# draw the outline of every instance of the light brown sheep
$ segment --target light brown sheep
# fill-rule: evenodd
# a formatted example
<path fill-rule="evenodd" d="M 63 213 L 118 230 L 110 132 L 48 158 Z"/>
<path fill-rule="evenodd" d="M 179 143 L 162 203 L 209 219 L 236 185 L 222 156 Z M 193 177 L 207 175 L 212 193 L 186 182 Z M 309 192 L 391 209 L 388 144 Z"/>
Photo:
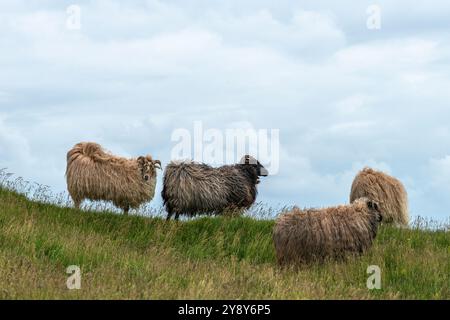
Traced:
<path fill-rule="evenodd" d="M 88 199 L 93 201 L 98 200 L 111 201 L 116 206 L 124 210 L 126 215 L 130 208 L 136 209 L 142 204 L 149 201 L 154 197 L 156 182 L 156 169 L 161 168 L 161 164 L 159 160 L 153 160 L 151 156 L 141 157 L 134 159 L 127 159 L 115 156 L 103 150 L 101 146 L 96 143 L 84 142 L 76 145 L 67 153 L 67 169 L 66 173 L 67 183 L 69 193 L 73 200 L 76 208 L 79 208 L 83 200 Z"/>
<path fill-rule="evenodd" d="M 404 186 L 399 180 L 384 173 L 370 168 L 363 168 L 356 176 L 352 184 L 350 196 L 350 203 L 361 197 L 366 197 L 378 203 L 383 214 L 383 223 L 394 223 L 400 225 L 408 225 L 409 219 L 407 193 Z"/>
<path fill-rule="evenodd" d="M 348 254 L 360 254 L 370 248 L 376 235 L 381 217 L 377 203 L 365 198 L 357 199 L 353 204 L 321 209 L 311 209 L 303 210 L 295 208 L 279 217 L 276 222 L 273 232 L 273 239 L 278 263 L 283 266 L 289 264 L 297 265 L 324 261 L 328 259 L 342 259 Z"/>

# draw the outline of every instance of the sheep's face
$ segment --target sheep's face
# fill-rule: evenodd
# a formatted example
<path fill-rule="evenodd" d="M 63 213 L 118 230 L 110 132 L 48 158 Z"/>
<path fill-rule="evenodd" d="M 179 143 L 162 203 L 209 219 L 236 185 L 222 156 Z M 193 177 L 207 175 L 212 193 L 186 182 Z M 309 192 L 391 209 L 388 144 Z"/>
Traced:
<path fill-rule="evenodd" d="M 367 205 L 369 209 L 369 210 L 375 214 L 377 218 L 377 221 L 380 222 L 382 221 L 382 215 L 380 210 L 379 205 L 377 202 L 370 200 L 367 201 Z"/>
<path fill-rule="evenodd" d="M 153 160 L 151 156 L 147 155 L 149 156 L 143 157 L 143 156 L 138 158 L 138 162 L 139 166 L 142 176 L 143 180 L 147 182 L 148 181 L 156 176 L 156 169 L 161 169 L 161 162 L 158 160 Z"/>
<path fill-rule="evenodd" d="M 378 222 L 381 222 L 382 220 L 382 215 L 379 204 L 377 202 L 364 197 L 359 199 L 358 199 L 354 202 L 361 203 L 365 203 L 365 204 L 369 210 L 370 213 L 376 216 Z"/>
<path fill-rule="evenodd" d="M 250 166 L 256 170 L 256 173 L 258 177 L 264 176 L 264 177 L 269 175 L 268 171 L 261 163 L 251 156 L 247 155 L 245 155 L 241 160 L 241 162 L 239 163 Z M 260 183 L 260 179 L 258 178 L 256 182 L 258 184 Z"/>

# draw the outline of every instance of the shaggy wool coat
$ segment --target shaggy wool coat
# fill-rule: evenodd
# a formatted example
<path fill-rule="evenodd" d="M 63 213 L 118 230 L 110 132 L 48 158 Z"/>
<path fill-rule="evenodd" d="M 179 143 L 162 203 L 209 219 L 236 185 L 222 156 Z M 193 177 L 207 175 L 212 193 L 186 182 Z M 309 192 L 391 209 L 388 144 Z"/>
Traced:
<path fill-rule="evenodd" d="M 289 264 L 298 264 L 316 262 L 321 262 L 327 259 L 341 259 L 350 253 L 361 254 L 371 246 L 376 234 L 381 217 L 376 204 L 367 199 L 363 198 L 356 200 L 353 204 L 321 209 L 311 209 L 303 210 L 296 208 L 282 215 L 277 220 L 273 232 L 273 239 L 278 263 L 282 265 Z"/>
<path fill-rule="evenodd" d="M 142 161 L 135 159 L 127 159 L 115 156 L 104 151 L 101 146 L 95 143 L 79 143 L 67 153 L 67 169 L 66 173 L 68 192 L 78 208 L 83 199 L 111 201 L 116 206 L 126 211 L 131 208 L 136 209 L 142 204 L 149 201 L 154 197 L 156 182 L 156 169 L 153 161 L 150 156 L 145 157 L 141 157 Z M 143 174 L 147 167 L 148 178 L 145 180 Z"/>
<path fill-rule="evenodd" d="M 361 197 L 366 197 L 377 202 L 378 203 L 383 214 L 383 223 L 392 223 L 400 225 L 407 225 L 409 220 L 408 207 L 408 201 L 406 189 L 399 180 L 384 173 L 370 168 L 365 168 L 359 172 L 352 183 L 350 197 L 350 203 Z"/>
<path fill-rule="evenodd" d="M 170 218 L 171 214 L 193 216 L 197 214 L 221 214 L 228 210 L 240 210 L 248 208 L 254 203 L 257 195 L 257 183 L 259 182 L 257 166 L 242 164 L 228 165 L 217 168 L 214 168 L 208 165 L 191 162 L 172 162 L 166 167 L 163 182 L 162 197 Z"/>

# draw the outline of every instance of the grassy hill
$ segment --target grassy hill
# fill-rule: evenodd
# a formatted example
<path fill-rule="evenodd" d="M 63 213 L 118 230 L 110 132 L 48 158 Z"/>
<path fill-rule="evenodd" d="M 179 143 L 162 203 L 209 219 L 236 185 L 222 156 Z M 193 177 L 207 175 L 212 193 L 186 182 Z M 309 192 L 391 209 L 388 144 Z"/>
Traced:
<path fill-rule="evenodd" d="M 372 249 L 360 258 L 351 258 L 345 262 L 330 262 L 324 265 L 314 265 L 298 270 L 280 270 L 276 265 L 271 236 L 273 221 L 257 220 L 246 217 L 233 218 L 207 217 L 184 222 L 167 222 L 159 218 L 129 217 L 107 212 L 87 212 L 31 201 L 16 192 L 0 188 L 0 298 L 5 299 L 178 299 L 345 299 L 349 298 L 364 299 L 380 298 L 413 299 L 450 299 L 450 232 L 414 229 L 398 229 L 383 225 Z M 378 265 L 382 272 L 382 290 L 368 290 L 366 286 L 368 265 Z M 82 286 L 80 290 L 68 290 L 66 268 L 70 265 L 79 265 L 82 271 Z"/>

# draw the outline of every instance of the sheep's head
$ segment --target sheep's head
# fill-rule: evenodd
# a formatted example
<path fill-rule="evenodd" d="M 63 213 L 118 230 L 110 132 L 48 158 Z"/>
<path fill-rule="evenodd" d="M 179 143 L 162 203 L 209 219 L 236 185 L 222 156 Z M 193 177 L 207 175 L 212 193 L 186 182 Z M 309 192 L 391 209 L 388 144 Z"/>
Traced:
<path fill-rule="evenodd" d="M 381 222 L 383 218 L 380 209 L 379 205 L 377 202 L 370 200 L 368 200 L 367 203 L 367 205 L 370 211 L 374 212 L 377 218 L 377 221 L 380 222 Z"/>
<path fill-rule="evenodd" d="M 258 177 L 256 183 L 260 183 L 259 177 L 264 176 L 264 177 L 269 175 L 268 170 L 258 161 L 253 157 L 249 155 L 246 155 L 241 159 L 240 164 L 247 166 L 249 166 L 254 169 L 255 172 Z"/>
<path fill-rule="evenodd" d="M 151 156 L 147 155 L 146 157 L 142 156 L 137 159 L 139 167 L 141 171 L 142 177 L 144 181 L 148 181 L 152 178 L 156 176 L 156 169 L 162 169 L 161 166 L 161 162 L 158 160 L 153 160 Z"/>
<path fill-rule="evenodd" d="M 369 210 L 370 213 L 375 215 L 377 219 L 377 222 L 381 222 L 383 218 L 382 217 L 382 213 L 380 209 L 379 203 L 370 199 L 364 197 L 356 200 L 355 203 L 362 203 L 366 205 Z"/>

